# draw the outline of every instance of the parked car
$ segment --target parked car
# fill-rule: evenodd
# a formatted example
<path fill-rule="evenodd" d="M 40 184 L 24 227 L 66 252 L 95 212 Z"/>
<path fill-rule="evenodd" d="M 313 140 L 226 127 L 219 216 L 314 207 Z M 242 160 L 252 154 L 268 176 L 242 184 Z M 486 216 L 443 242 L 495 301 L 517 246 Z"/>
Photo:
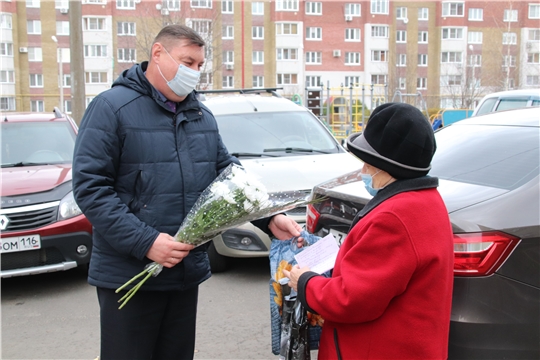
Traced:
<path fill-rule="evenodd" d="M 486 95 L 479 103 L 477 107 L 474 110 L 471 116 L 476 116 L 483 115 L 488 113 L 508 110 L 526 107 L 540 106 L 540 89 L 522 89 L 520 90 L 514 90 L 498 92 Z"/>
<path fill-rule="evenodd" d="M 360 161 L 345 150 L 328 130 L 326 126 L 310 111 L 275 93 L 274 89 L 258 89 L 254 94 L 244 90 L 222 92 L 220 96 L 208 97 L 203 103 L 211 109 L 217 120 L 222 138 L 230 153 L 238 158 L 247 171 L 255 175 L 267 188 L 268 192 L 293 191 L 303 191 L 308 197 L 313 186 L 327 179 L 358 169 L 361 165 Z M 271 240 L 266 234 L 249 222 L 241 226 L 227 231 L 214 239 L 208 250 L 212 271 L 217 272 L 225 270 L 231 257 L 264 257 L 269 255 Z M 305 223 L 306 207 L 300 207 L 286 213 L 301 224 Z M 275 96 L 267 96 L 271 93 Z"/>
<path fill-rule="evenodd" d="M 540 359 L 540 228 L 539 181 L 540 107 L 494 113 L 463 120 L 443 128 L 435 133 L 438 148 L 432 162 L 432 169 L 428 175 L 439 177 L 440 183 L 439 190 L 445 202 L 453 228 L 455 257 L 453 298 L 450 329 L 449 359 Z M 314 199 L 328 197 L 323 202 L 308 206 L 307 229 L 321 237 L 333 232 L 339 243 L 345 241 L 351 222 L 355 215 L 372 198 L 365 189 L 358 170 L 320 184 L 313 189 Z"/>
<path fill-rule="evenodd" d="M 1 124 L 1 207 L 0 212 L 1 278 L 67 270 L 79 266 L 86 266 L 90 260 L 92 227 L 75 203 L 72 192 L 72 154 L 78 128 L 74 120 L 56 110 L 50 113 L 3 113 Z"/>

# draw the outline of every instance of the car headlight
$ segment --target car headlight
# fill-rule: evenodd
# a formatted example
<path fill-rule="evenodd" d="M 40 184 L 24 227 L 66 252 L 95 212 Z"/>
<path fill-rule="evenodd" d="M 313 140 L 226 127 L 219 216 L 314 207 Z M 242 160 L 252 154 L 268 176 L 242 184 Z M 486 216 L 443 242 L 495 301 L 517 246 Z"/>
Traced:
<path fill-rule="evenodd" d="M 65 197 L 61 199 L 59 206 L 58 220 L 65 220 L 82 214 L 81 210 L 76 203 L 72 191 L 65 196 Z"/>

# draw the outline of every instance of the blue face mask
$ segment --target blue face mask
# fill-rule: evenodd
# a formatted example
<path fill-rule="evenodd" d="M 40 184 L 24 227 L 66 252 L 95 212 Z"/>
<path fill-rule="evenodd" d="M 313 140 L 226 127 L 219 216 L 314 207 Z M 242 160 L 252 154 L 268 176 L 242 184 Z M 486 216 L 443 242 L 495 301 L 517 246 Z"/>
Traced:
<path fill-rule="evenodd" d="M 178 68 L 177 72 L 175 76 L 171 81 L 167 81 L 163 74 L 158 65 L 158 69 L 161 75 L 169 87 L 176 95 L 180 97 L 184 97 L 193 91 L 199 80 L 200 72 L 192 69 L 180 64 Z M 165 51 L 176 64 L 176 62 L 164 47 Z"/>
<path fill-rule="evenodd" d="M 360 173 L 363 183 L 364 182 L 366 190 L 367 190 L 370 195 L 375 196 L 378 192 L 378 191 L 382 189 L 378 188 L 376 189 L 372 187 L 372 181 L 373 176 L 377 175 L 380 171 L 380 169 L 378 172 L 373 175 L 368 174 Z"/>

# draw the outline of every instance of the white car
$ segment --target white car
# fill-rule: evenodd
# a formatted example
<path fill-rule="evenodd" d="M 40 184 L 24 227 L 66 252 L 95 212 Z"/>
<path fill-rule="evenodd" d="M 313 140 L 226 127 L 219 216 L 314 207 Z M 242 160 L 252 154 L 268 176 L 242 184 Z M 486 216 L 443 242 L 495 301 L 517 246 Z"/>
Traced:
<path fill-rule="evenodd" d="M 520 108 L 540 106 L 540 89 L 521 89 L 519 90 L 513 90 L 497 92 L 486 95 L 479 103 L 473 112 L 472 117 L 495 112 Z"/>
<path fill-rule="evenodd" d="M 308 195 L 314 186 L 329 179 L 361 168 L 361 162 L 345 150 L 321 121 L 310 111 L 268 89 L 275 96 L 270 96 L 265 89 L 257 89 L 257 93 L 246 94 L 244 90 L 240 90 L 235 94 L 227 94 L 211 97 L 206 94 L 203 103 L 210 108 L 217 120 L 220 133 L 229 152 L 240 160 L 246 170 L 257 177 L 267 188 L 268 192 L 301 191 Z M 271 240 L 266 234 L 249 222 L 241 226 L 227 231 L 213 240 L 208 250 L 212 271 L 217 272 L 226 270 L 229 257 L 264 257 L 269 255 Z M 303 226 L 306 220 L 306 207 L 300 207 L 286 213 Z"/>

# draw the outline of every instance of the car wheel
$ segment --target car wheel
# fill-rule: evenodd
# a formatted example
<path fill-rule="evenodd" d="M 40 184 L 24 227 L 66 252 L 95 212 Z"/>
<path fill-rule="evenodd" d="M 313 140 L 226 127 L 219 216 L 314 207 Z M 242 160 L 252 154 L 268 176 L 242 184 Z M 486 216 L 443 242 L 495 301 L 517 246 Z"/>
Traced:
<path fill-rule="evenodd" d="M 214 243 L 212 242 L 207 251 L 210 263 L 210 265 L 212 273 L 217 273 L 225 271 L 228 267 L 229 263 L 229 258 L 219 254 L 215 248 Z"/>

